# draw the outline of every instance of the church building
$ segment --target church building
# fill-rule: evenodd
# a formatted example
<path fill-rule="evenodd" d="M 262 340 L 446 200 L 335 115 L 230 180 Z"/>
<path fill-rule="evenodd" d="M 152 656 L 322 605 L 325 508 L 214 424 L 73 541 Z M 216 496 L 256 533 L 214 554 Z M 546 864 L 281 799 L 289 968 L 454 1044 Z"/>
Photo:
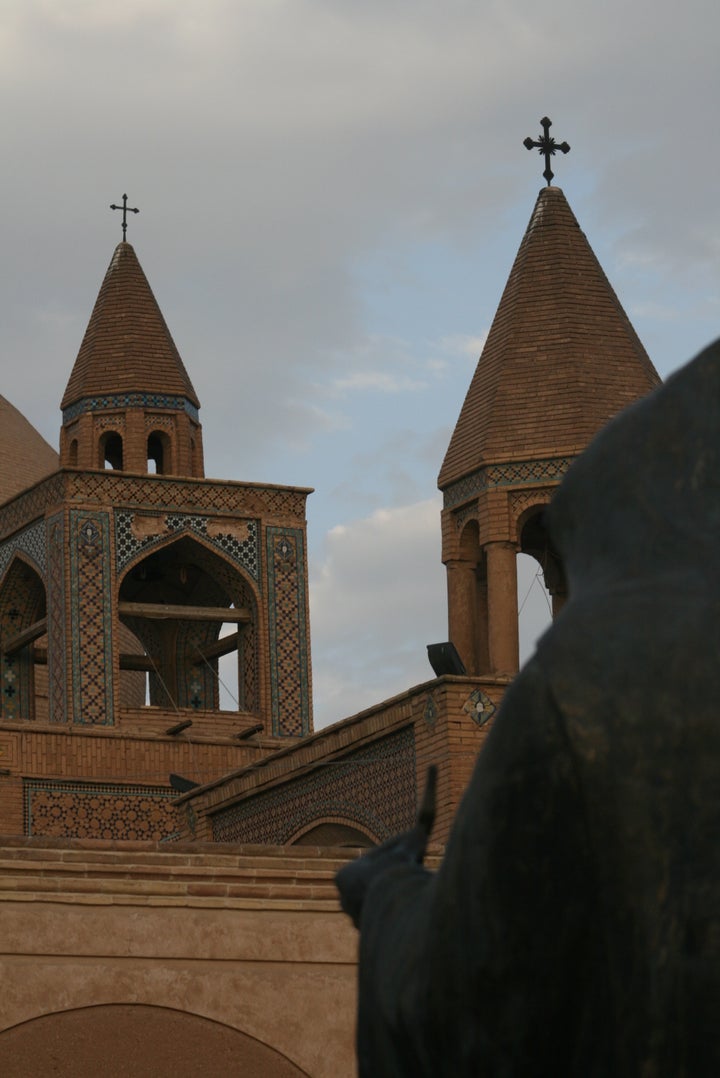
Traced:
<path fill-rule="evenodd" d="M 310 489 L 205 478 L 198 397 L 132 246 L 123 239 L 112 255 L 63 397 L 59 455 L 4 398 L 0 398 L 0 836 L 0 966 L 4 991 L 0 1008 L 0 1071 L 6 1076 L 46 1072 L 52 1053 L 74 1052 L 74 1074 L 256 1074 L 276 1078 L 352 1075 L 356 934 L 339 909 L 332 877 L 347 857 L 412 825 L 429 763 L 439 767 L 435 862 L 492 719 L 519 664 L 516 559 L 520 551 L 538 559 L 557 613 L 566 597 L 563 567 L 544 534 L 543 512 L 568 467 L 610 417 L 660 383 L 658 376 L 559 187 L 546 186 L 538 197 L 440 469 L 442 558 L 447 570 L 448 638 L 431 653 L 436 677 L 318 732 L 313 732 L 305 505 Z M 235 705 L 230 711 L 218 695 L 218 661 L 233 655 Z"/>

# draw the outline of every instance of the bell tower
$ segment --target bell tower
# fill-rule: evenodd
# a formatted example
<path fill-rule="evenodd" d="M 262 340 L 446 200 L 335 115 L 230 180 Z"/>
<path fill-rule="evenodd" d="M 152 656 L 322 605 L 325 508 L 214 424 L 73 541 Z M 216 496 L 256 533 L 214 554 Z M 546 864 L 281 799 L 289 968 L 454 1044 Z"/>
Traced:
<path fill-rule="evenodd" d="M 204 477 L 204 467 L 198 398 L 132 246 L 124 240 L 117 246 L 104 279 L 61 404 L 63 416 L 60 451 L 61 466 L 86 469 L 108 469 L 130 473 Z"/>
<path fill-rule="evenodd" d="M 445 500 L 442 515 L 442 557 L 447 569 L 449 633 L 470 675 L 513 676 L 519 665 L 516 555 L 522 551 L 540 562 L 556 614 L 566 594 L 562 566 L 547 540 L 542 523 L 543 511 L 569 465 L 610 418 L 661 381 L 559 187 L 548 186 L 540 192 L 454 430 L 437 482 Z"/>

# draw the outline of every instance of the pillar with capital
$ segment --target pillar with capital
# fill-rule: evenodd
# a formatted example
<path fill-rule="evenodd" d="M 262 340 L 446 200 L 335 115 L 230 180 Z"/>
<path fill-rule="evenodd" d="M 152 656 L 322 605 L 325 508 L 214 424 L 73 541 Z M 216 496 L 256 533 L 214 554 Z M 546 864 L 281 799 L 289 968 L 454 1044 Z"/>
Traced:
<path fill-rule="evenodd" d="M 518 620 L 516 544 L 510 541 L 497 541 L 484 544 L 487 566 L 488 643 L 490 670 L 494 675 L 514 675 L 519 670 L 519 629 Z"/>

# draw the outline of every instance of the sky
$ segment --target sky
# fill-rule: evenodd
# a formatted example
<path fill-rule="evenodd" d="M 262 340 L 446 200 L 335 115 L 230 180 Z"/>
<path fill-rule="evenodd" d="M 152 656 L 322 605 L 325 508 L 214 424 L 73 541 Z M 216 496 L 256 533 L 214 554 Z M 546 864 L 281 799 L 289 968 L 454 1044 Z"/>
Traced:
<path fill-rule="evenodd" d="M 432 677 L 424 646 L 447 638 L 445 574 L 441 561 L 437 472 L 542 181 L 542 159 L 522 146 L 549 114 L 555 139 L 571 143 L 570 155 L 555 158 L 555 182 L 563 191 L 660 374 L 665 377 L 720 333 L 720 228 L 717 205 L 720 5 L 714 0 L 544 0 L 123 0 L 0 0 L 0 75 L 3 141 L 0 270 L 0 391 L 57 447 L 60 423 L 59 403 L 114 246 L 122 239 L 119 216 L 108 208 L 125 194 L 141 213 L 130 217 L 128 232 L 200 398 L 207 476 L 314 487 L 307 503 L 315 722 L 321 727 Z M 520 582 L 524 655 L 547 616 L 546 597 L 526 565 Z"/>

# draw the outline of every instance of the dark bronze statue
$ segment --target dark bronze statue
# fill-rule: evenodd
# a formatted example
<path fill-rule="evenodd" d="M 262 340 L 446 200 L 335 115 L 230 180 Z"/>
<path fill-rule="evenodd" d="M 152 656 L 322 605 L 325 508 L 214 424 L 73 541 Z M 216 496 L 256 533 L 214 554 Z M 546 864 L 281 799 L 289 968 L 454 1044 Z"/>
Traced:
<path fill-rule="evenodd" d="M 456 818 L 442 866 L 435 875 L 421 867 L 430 809 L 415 829 L 346 867 L 337 878 L 345 906 L 360 927 L 358 1049 L 361 1078 L 455 1078 L 537 1076 L 584 1078 L 718 1078 L 720 1074 L 720 340 L 661 387 L 610 423 L 570 469 L 546 515 L 551 540 L 563 560 L 571 598 L 507 693 Z"/>

